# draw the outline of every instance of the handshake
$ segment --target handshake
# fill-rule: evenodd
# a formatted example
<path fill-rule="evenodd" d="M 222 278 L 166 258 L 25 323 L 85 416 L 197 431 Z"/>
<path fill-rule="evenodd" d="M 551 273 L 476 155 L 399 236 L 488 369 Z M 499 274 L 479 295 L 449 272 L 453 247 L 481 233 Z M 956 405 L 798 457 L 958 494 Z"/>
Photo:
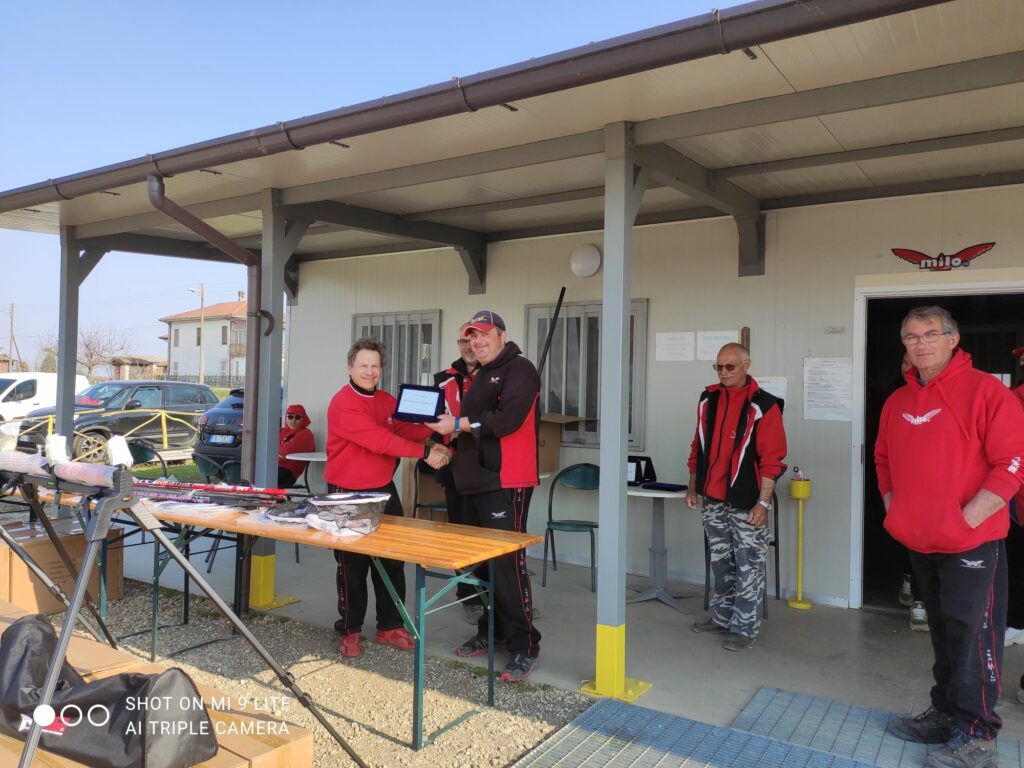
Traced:
<path fill-rule="evenodd" d="M 426 463 L 434 469 L 440 469 L 449 463 L 450 459 L 450 453 L 447 447 L 437 443 L 431 445 L 429 456 L 425 459 Z"/>

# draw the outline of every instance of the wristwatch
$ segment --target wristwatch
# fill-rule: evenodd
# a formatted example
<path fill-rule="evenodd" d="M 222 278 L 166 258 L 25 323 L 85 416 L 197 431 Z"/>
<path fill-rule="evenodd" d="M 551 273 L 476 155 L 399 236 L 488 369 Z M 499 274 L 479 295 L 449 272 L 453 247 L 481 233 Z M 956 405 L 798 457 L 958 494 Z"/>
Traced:
<path fill-rule="evenodd" d="M 756 503 L 764 508 L 771 512 L 772 506 L 771 502 L 761 499 L 759 499 Z"/>

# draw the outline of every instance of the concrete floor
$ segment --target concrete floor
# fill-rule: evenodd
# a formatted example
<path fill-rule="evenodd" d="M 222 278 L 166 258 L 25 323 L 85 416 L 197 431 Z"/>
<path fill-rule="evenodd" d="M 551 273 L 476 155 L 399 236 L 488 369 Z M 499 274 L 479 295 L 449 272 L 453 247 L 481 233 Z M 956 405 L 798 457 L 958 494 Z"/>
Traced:
<path fill-rule="evenodd" d="M 697 635 L 689 629 L 695 618 L 704 618 L 700 597 L 683 601 L 698 613 L 688 617 L 656 601 L 627 605 L 627 676 L 653 682 L 653 688 L 636 702 L 642 706 L 716 725 L 728 725 L 761 686 L 770 686 L 898 712 L 918 712 L 928 705 L 931 652 L 928 633 L 910 632 L 907 617 L 815 606 L 811 611 L 796 611 L 771 598 L 757 645 L 745 653 L 731 653 L 720 648 L 721 638 Z M 538 627 L 543 635 L 541 656 L 530 680 L 573 690 L 593 675 L 596 596 L 589 591 L 589 569 L 565 565 L 548 574 L 548 587 L 540 587 L 541 562 L 531 560 Z M 335 564 L 330 551 L 302 546 L 298 565 L 293 544 L 277 544 L 276 593 L 302 598 L 299 602 L 276 609 L 273 613 L 319 626 L 332 627 L 336 617 Z M 1024 646 L 1007 647 L 1004 662 L 1004 694 L 999 711 L 1005 721 L 1004 736 L 1024 740 L 1024 706 L 1014 701 L 1019 679 L 1024 670 Z M 458 606 L 429 615 L 426 653 L 440 657 L 453 655 L 451 650 L 474 633 Z M 126 549 L 125 576 L 143 581 L 151 580 L 152 546 Z M 230 602 L 234 553 L 231 549 L 218 555 L 209 582 Z M 181 589 L 182 573 L 172 562 L 161 581 L 162 586 Z M 370 615 L 363 632 L 372 637 L 373 619 Z M 647 578 L 630 576 L 627 582 L 644 585 Z M 412 585 L 412 567 L 407 568 L 407 584 Z M 499 653 L 496 662 L 500 669 L 506 659 Z M 195 554 L 194 562 L 199 567 L 204 557 Z"/>

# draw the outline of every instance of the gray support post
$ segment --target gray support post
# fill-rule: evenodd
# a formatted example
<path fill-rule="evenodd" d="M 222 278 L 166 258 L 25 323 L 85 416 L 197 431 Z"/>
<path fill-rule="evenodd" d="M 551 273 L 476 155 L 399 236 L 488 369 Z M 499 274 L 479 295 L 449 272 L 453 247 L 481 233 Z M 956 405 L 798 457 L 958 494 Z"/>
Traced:
<path fill-rule="evenodd" d="M 631 239 L 633 223 L 648 180 L 648 172 L 636 164 L 631 139 L 631 127 L 623 122 L 605 127 L 605 184 L 603 293 L 601 331 L 600 387 L 601 394 L 600 415 L 599 563 L 594 693 L 619 699 L 635 697 L 638 683 L 625 677 L 625 616 L 626 518 L 627 505 L 625 468 L 628 442 L 629 324 L 631 295 Z"/>
<path fill-rule="evenodd" d="M 73 441 L 75 378 L 77 372 L 77 345 L 79 329 L 79 289 L 81 284 L 103 256 L 106 251 L 89 249 L 83 255 L 74 238 L 72 227 L 60 226 L 61 259 L 59 301 L 57 372 L 57 397 L 55 419 L 55 433 L 67 435 L 70 451 Z"/>

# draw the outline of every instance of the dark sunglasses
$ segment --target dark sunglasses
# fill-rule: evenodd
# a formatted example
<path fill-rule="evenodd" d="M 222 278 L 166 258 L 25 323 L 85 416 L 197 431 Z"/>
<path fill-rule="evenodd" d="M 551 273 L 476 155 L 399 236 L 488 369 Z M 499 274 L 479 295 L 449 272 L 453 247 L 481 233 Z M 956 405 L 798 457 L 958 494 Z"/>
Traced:
<path fill-rule="evenodd" d="M 723 371 L 732 372 L 740 365 L 743 363 L 736 364 L 731 363 L 729 364 L 712 364 L 711 368 L 719 373 Z"/>
<path fill-rule="evenodd" d="M 294 419 L 298 420 L 301 419 L 301 416 L 297 414 L 287 414 L 285 419 Z"/>

